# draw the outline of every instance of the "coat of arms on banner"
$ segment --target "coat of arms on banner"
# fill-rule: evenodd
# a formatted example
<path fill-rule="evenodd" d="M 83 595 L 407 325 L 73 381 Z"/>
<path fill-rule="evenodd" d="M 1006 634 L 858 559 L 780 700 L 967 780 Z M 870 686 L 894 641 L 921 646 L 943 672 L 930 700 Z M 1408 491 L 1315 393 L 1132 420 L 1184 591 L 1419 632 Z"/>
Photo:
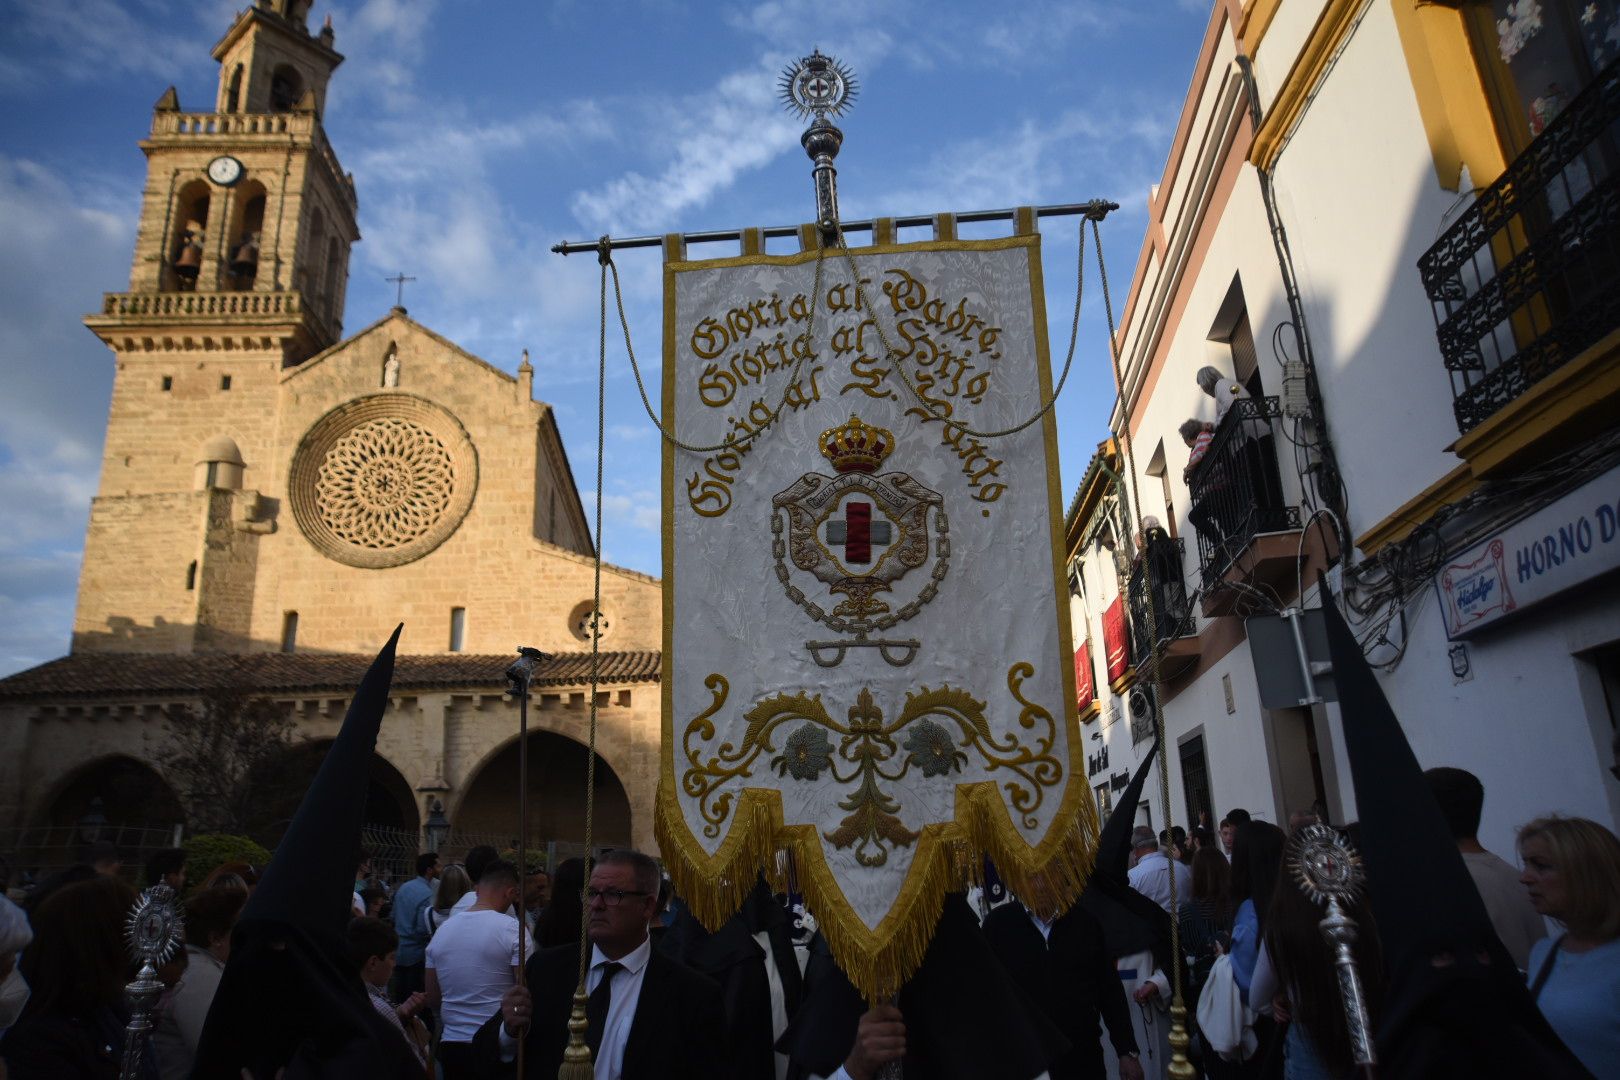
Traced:
<path fill-rule="evenodd" d="M 875 640 L 868 636 L 911 618 L 935 596 L 948 568 L 949 542 L 942 496 L 903 472 L 875 473 L 894 447 L 893 433 L 863 423 L 853 415 L 847 423 L 822 433 L 818 446 L 837 476 L 807 473 L 772 499 L 779 516 L 772 523 L 776 572 L 789 598 L 814 619 L 834 630 L 854 633 L 850 641 L 808 641 L 806 647 L 820 666 L 833 667 L 841 663 L 850 645 L 874 646 L 889 664 L 907 665 L 921 645 L 917 640 Z M 794 569 L 808 573 L 836 603 L 819 602 L 805 594 L 788 562 Z M 903 603 L 898 591 L 912 570 L 927 578 Z"/>
<path fill-rule="evenodd" d="M 684 899 L 711 929 L 732 914 L 759 874 L 788 864 L 841 968 L 871 1000 L 896 990 L 922 959 L 946 892 L 977 879 L 986 855 L 1017 896 L 1052 914 L 1077 897 L 1093 859 L 1097 826 L 1077 725 L 1054 430 L 1039 256 L 1031 213 L 1015 237 L 666 263 L 664 422 L 685 447 L 664 446 L 664 731 L 656 826 L 662 853 Z"/>

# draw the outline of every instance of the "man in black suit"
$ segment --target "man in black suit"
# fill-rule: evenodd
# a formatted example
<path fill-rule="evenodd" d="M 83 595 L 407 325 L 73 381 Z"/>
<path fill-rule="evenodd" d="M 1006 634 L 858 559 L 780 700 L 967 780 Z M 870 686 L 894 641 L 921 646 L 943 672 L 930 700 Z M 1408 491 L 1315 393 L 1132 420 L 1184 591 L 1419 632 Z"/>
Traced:
<path fill-rule="evenodd" d="M 726 1035 L 719 988 L 712 980 L 653 950 L 647 929 L 656 907 L 660 875 L 656 862 L 641 852 L 619 850 L 596 859 L 585 894 L 591 954 L 586 988 L 589 995 L 587 1041 L 591 1048 L 596 1080 L 708 1080 L 720 1073 Z M 514 1061 L 519 1037 L 525 1040 L 525 1080 L 550 1080 L 557 1075 L 568 1039 L 567 1024 L 578 975 L 575 944 L 539 952 L 529 961 L 525 986 L 515 986 L 503 996 L 500 1013 L 488 1021 L 475 1038 L 476 1054 L 489 1065 Z"/>
<path fill-rule="evenodd" d="M 1105 947 L 1102 929 L 1097 919 L 1078 905 L 1048 924 L 1017 902 L 991 910 L 982 927 L 985 937 L 1015 983 L 1040 1007 L 1069 1041 L 1071 1050 L 1048 1067 L 1051 1080 L 1102 1080 L 1106 1075 L 1098 1014 L 1106 1024 L 1120 1063 L 1121 1080 L 1141 1080 L 1142 1072 L 1123 985 Z"/>

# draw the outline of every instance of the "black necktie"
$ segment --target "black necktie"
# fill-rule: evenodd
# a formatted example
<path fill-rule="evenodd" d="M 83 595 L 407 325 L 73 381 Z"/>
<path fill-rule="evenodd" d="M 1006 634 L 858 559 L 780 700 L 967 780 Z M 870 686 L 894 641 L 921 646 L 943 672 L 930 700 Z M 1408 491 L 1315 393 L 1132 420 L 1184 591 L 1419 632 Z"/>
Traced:
<path fill-rule="evenodd" d="M 616 973 L 625 969 L 621 963 L 610 961 L 602 965 L 600 982 L 588 997 L 586 1042 L 591 1052 L 593 1061 L 597 1060 L 603 1036 L 606 1018 L 610 1008 L 612 979 Z"/>

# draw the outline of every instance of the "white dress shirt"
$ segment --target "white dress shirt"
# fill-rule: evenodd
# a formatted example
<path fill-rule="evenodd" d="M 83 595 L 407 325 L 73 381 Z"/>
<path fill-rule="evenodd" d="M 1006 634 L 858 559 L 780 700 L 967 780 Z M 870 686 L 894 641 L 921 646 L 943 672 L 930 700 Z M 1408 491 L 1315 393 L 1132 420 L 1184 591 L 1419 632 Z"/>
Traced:
<path fill-rule="evenodd" d="M 608 1010 L 603 1025 L 601 1042 L 594 1059 L 594 1080 L 621 1080 L 624 1054 L 633 1023 L 646 970 L 652 951 L 652 944 L 650 938 L 616 962 L 622 967 L 613 974 Z M 594 993 L 602 979 L 604 966 L 612 962 L 593 944 L 590 966 L 586 982 L 587 995 Z M 517 1043 L 503 1023 L 499 1025 L 498 1038 L 503 1061 L 514 1060 Z"/>
<path fill-rule="evenodd" d="M 1162 852 L 1154 851 L 1143 857 L 1127 874 L 1130 886 L 1157 903 L 1174 917 L 1176 913 L 1170 909 L 1171 874 L 1174 873 L 1177 903 L 1183 902 L 1190 897 L 1191 871 L 1184 863 L 1170 859 Z"/>

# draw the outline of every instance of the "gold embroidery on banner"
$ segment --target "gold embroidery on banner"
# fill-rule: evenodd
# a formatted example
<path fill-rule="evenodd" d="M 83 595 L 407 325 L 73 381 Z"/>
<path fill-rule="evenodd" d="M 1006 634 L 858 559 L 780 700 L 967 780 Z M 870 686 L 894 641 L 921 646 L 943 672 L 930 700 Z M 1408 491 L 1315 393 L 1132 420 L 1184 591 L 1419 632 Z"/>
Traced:
<path fill-rule="evenodd" d="M 899 782 L 915 767 L 926 780 L 963 771 L 973 750 L 990 773 L 1005 769 L 1019 777 L 1001 784 L 1025 828 L 1034 829 L 1048 789 L 1062 782 L 1065 767 L 1052 752 L 1058 729 L 1052 712 L 1022 696 L 1022 684 L 1035 673 L 1034 665 L 1020 661 L 1008 669 L 1008 690 L 1022 708 L 1017 723 L 1026 732 L 1045 725 L 1028 745 L 1012 730 L 998 740 L 985 715 L 985 704 L 966 690 L 947 686 L 908 693 L 899 715 L 887 724 L 869 689 L 862 688 L 845 724 L 833 719 L 818 696 L 789 692 L 759 701 L 743 715 L 747 723 L 740 744 L 721 743 L 707 759 L 693 741 L 715 739 L 714 717 L 729 696 L 729 682 L 717 672 L 704 681 L 712 703 L 687 724 L 681 744 L 688 764 L 681 781 L 684 793 L 697 800 L 706 836 L 717 837 L 731 810 L 733 792 L 719 790 L 734 778 L 752 778 L 754 763 L 761 753 L 775 754 L 774 731 L 788 721 L 804 721 L 787 736 L 782 753 L 769 760 L 779 777 L 818 783 L 824 771 L 838 785 L 855 787 L 837 806 L 851 812 L 823 837 L 839 849 L 854 847 L 857 861 L 868 867 L 886 863 L 890 845 L 910 846 L 919 834 L 900 819 L 900 804 L 881 784 Z M 950 721 L 959 734 L 929 717 Z M 910 728 L 903 744 L 895 736 Z M 835 748 L 826 733 L 839 737 Z M 840 761 L 852 768 L 841 772 Z"/>

